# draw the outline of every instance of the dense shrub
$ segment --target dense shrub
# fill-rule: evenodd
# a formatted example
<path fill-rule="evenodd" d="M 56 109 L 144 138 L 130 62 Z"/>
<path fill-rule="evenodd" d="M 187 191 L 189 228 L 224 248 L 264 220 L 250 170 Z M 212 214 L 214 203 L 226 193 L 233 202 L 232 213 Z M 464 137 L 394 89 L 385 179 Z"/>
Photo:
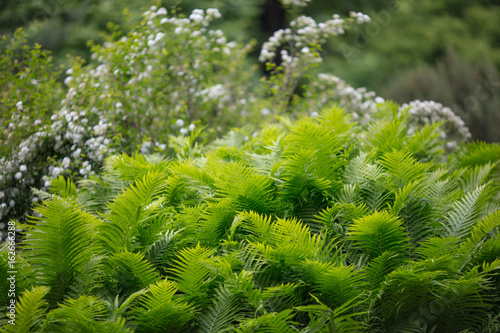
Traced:
<path fill-rule="evenodd" d="M 49 193 L 37 193 L 45 201 L 35 209 L 40 215 L 24 226 L 16 262 L 18 303 L 16 326 L 6 326 L 4 332 L 14 332 L 20 325 L 31 331 L 66 332 L 71 330 L 107 332 L 220 332 L 225 331 L 246 332 L 411 332 L 423 329 L 440 332 L 468 330 L 491 332 L 498 328 L 500 206 L 498 200 L 500 146 L 480 143 L 461 145 L 455 153 L 445 157 L 440 125 L 435 123 L 410 132 L 407 111 L 398 112 L 394 104 L 380 104 L 378 119 L 364 125 L 353 121 L 351 115 L 338 108 L 326 109 L 317 116 L 267 125 L 250 137 L 241 130 L 209 145 L 179 147 L 175 159 L 165 159 L 157 155 L 115 155 L 106 159 L 103 173 L 80 182 L 78 187 L 61 176 L 53 180 Z M 7 305 L 8 279 L 1 278 L 2 305 Z M 4 245 L 0 271 L 4 278 L 9 270 Z"/>
<path fill-rule="evenodd" d="M 169 16 L 165 8 L 153 7 L 145 13 L 141 25 L 123 37 L 119 31 L 114 31 L 103 45 L 93 45 L 92 63 L 84 64 L 77 58 L 64 81 L 68 88 L 63 99 L 54 83 L 54 94 L 44 90 L 42 97 L 52 102 L 42 114 L 51 114 L 50 118 L 30 130 L 20 143 L 12 139 L 6 146 L 6 153 L 0 160 L 0 201 L 0 214 L 4 228 L 11 217 L 22 221 L 32 202 L 39 199 L 30 195 L 30 188 L 47 189 L 51 179 L 61 175 L 85 178 L 98 170 L 107 155 L 117 152 L 133 153 L 137 148 L 143 153 L 158 151 L 166 153 L 167 144 L 173 134 L 180 134 L 202 141 L 222 135 L 232 126 L 257 123 L 270 117 L 297 112 L 315 112 L 325 105 L 338 101 L 343 105 L 352 105 L 352 112 L 371 112 L 375 106 L 374 95 L 353 88 L 331 75 L 318 76 L 321 84 L 315 84 L 317 74 L 313 71 L 321 60 L 319 48 L 328 38 L 345 32 L 352 24 L 365 22 L 369 19 L 358 12 L 345 20 L 337 16 L 324 23 L 317 23 L 311 18 L 299 15 L 292 23 L 292 27 L 276 33 L 267 44 L 265 61 L 273 75 L 254 86 L 252 68 L 245 64 L 245 56 L 251 47 L 229 42 L 221 30 L 209 30 L 209 22 L 221 16 L 217 9 L 194 10 L 189 17 Z M 29 104 L 35 94 L 9 95 L 10 104 L 4 119 L 10 118 L 10 108 L 32 113 L 38 104 Z M 313 81 L 304 91 L 312 98 L 298 99 L 295 93 L 300 80 L 307 76 Z M 30 54 L 35 58 L 30 62 L 42 61 L 50 71 L 50 58 L 36 49 Z M 279 46 L 287 61 L 280 65 L 275 63 L 276 50 Z M 43 85 L 46 90 L 53 82 L 52 75 Z M 17 79 L 24 78 L 22 73 L 14 72 L 11 76 Z M 16 119 L 3 125 L 18 127 Z M 209 126 L 200 136 L 199 128 Z M 10 61 L 11 54 L 7 54 L 4 62 Z M 332 88 L 336 89 L 336 96 L 331 94 Z M 29 66 L 26 71 L 37 72 Z"/>

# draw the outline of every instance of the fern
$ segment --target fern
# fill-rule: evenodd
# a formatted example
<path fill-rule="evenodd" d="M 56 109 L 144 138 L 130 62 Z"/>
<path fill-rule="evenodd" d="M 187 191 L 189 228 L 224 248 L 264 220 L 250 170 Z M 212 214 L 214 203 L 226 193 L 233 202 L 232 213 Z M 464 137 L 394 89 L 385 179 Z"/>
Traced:
<path fill-rule="evenodd" d="M 202 298 L 203 294 L 206 289 L 206 283 L 208 280 L 209 269 L 205 264 L 213 253 L 213 250 L 205 247 L 201 247 L 198 243 L 197 247 L 184 249 L 178 252 L 177 259 L 173 260 L 173 264 L 169 271 L 173 274 L 172 279 L 176 282 L 179 289 L 181 291 L 191 298 Z"/>
<path fill-rule="evenodd" d="M 392 152 L 386 153 L 380 157 L 381 163 L 390 175 L 392 176 L 393 182 L 396 188 L 401 188 L 408 184 L 419 180 L 423 178 L 425 172 L 428 167 L 427 165 L 417 162 L 409 153 L 393 150 Z"/>
<path fill-rule="evenodd" d="M 371 259 L 379 256 L 386 251 L 391 251 L 403 256 L 407 249 L 407 244 L 408 238 L 402 227 L 402 223 L 394 216 L 386 212 L 378 212 L 355 220 L 350 229 L 350 238 L 353 242 L 353 246 L 362 249 Z"/>
<path fill-rule="evenodd" d="M 158 155 L 151 155 L 147 156 L 137 154 L 130 156 L 125 154 L 112 156 L 105 161 L 105 169 L 109 172 L 116 172 L 119 179 L 129 182 L 132 182 L 138 179 L 142 179 L 146 174 L 150 172 L 163 174 L 168 172 L 168 161 Z"/>
<path fill-rule="evenodd" d="M 164 174 L 156 173 L 148 173 L 141 181 L 137 181 L 136 184 L 127 189 L 108 205 L 110 212 L 104 216 L 108 222 L 101 226 L 102 237 L 101 238 L 107 250 L 113 252 L 117 252 L 123 249 L 132 249 L 132 245 L 139 229 L 143 223 L 156 214 L 161 207 L 164 199 L 158 197 L 168 184 Z"/>
<path fill-rule="evenodd" d="M 174 298 L 177 288 L 174 282 L 166 280 L 162 280 L 149 286 L 147 293 L 143 293 L 137 297 L 137 304 L 130 313 L 131 320 L 135 326 L 134 330 L 137 332 L 155 332 L 159 331 L 178 332 L 184 332 L 188 327 L 188 323 L 194 319 L 195 313 L 192 305 L 181 299 Z"/>
<path fill-rule="evenodd" d="M 240 333 L 260 332 L 265 333 L 292 333 L 296 331 L 290 326 L 294 324 L 292 320 L 293 317 L 292 310 L 288 309 L 278 313 L 271 313 L 260 316 L 254 319 L 249 319 L 242 322 L 239 327 L 234 329 L 235 332 Z"/>
<path fill-rule="evenodd" d="M 31 331 L 40 329 L 44 319 L 45 314 L 48 304 L 44 297 L 49 293 L 50 289 L 49 287 L 41 286 L 39 287 L 34 287 L 30 290 L 25 290 L 15 305 L 15 320 L 12 321 L 15 325 L 7 323 L 3 328 L 0 328 L 0 332 L 5 333 L 26 333 Z"/>
<path fill-rule="evenodd" d="M 198 333 L 212 333 L 228 331 L 231 327 L 233 322 L 238 320 L 241 315 L 241 309 L 239 303 L 239 297 L 237 291 L 228 286 L 223 285 L 215 291 L 213 304 L 207 308 L 207 310 L 200 315 L 198 319 L 199 325 Z"/>
<path fill-rule="evenodd" d="M 490 196 L 491 190 L 487 185 L 481 185 L 472 192 L 466 194 L 460 201 L 456 201 L 447 216 L 445 220 L 441 222 L 442 230 L 444 237 L 450 237 L 465 238 L 470 232 L 471 228 L 481 216 L 481 211 Z"/>
<path fill-rule="evenodd" d="M 257 212 L 266 213 L 272 211 L 273 201 L 273 189 L 271 179 L 267 176 L 259 174 L 256 171 L 240 162 L 232 163 L 221 165 L 221 175 L 215 181 L 217 192 L 220 196 L 234 200 L 239 210 L 252 210 Z"/>
<path fill-rule="evenodd" d="M 51 183 L 51 185 L 49 189 L 51 193 L 59 196 L 63 198 L 68 198 L 75 197 L 77 194 L 77 189 L 73 182 L 69 179 L 67 181 L 61 176 L 57 177 L 59 178 L 54 178 Z"/>
<path fill-rule="evenodd" d="M 35 208 L 42 217 L 33 217 L 32 221 L 34 225 L 23 244 L 31 264 L 36 273 L 36 277 L 39 283 L 52 287 L 48 298 L 52 304 L 62 299 L 73 281 L 76 273 L 83 269 L 97 248 L 93 239 L 94 232 L 100 221 L 93 216 L 82 211 L 78 205 L 71 200 L 55 197 L 53 201 L 45 202 L 46 206 Z"/>
<path fill-rule="evenodd" d="M 149 246 L 146 251 L 146 257 L 148 261 L 154 265 L 158 264 L 161 260 L 163 256 L 167 253 L 168 249 L 172 244 L 171 244 L 176 237 L 178 238 L 183 229 L 175 231 L 171 230 L 167 231 L 163 237 Z"/>
<path fill-rule="evenodd" d="M 107 258 L 105 263 L 107 268 L 106 272 L 108 276 L 107 281 L 108 289 L 116 293 L 129 294 L 138 290 L 144 288 L 158 280 L 158 273 L 152 265 L 146 260 L 142 254 L 129 252 L 125 250 L 125 251 L 113 254 Z"/>
<path fill-rule="evenodd" d="M 96 297 L 92 296 L 83 296 L 77 299 L 70 299 L 63 303 L 58 308 L 51 311 L 47 314 L 47 320 L 48 324 L 45 325 L 44 330 L 50 332 L 62 332 L 85 331 L 90 331 L 95 330 L 100 331 L 104 331 L 103 322 L 106 318 L 107 314 L 107 308 L 105 303 Z"/>

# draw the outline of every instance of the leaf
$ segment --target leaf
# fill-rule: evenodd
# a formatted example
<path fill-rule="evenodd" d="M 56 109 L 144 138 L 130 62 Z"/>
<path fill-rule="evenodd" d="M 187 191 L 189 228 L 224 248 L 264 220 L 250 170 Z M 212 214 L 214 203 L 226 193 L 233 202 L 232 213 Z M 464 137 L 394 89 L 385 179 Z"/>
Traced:
<path fill-rule="evenodd" d="M 196 247 L 184 249 L 178 252 L 177 259 L 173 260 L 173 264 L 169 271 L 173 274 L 172 279 L 176 282 L 179 289 L 181 291 L 187 295 L 193 297 L 203 297 L 202 292 L 205 290 L 209 272 L 209 268 L 205 264 L 214 251 L 206 247 L 201 247 L 199 243 Z"/>
<path fill-rule="evenodd" d="M 213 303 L 198 317 L 199 329 L 197 332 L 202 333 L 212 333 L 228 331 L 231 327 L 233 322 L 238 321 L 241 317 L 239 302 L 237 293 L 233 288 L 223 285 L 221 287 L 217 288 L 213 297 Z"/>
<path fill-rule="evenodd" d="M 34 287 L 30 290 L 25 290 L 15 305 L 15 320 L 13 321 L 15 325 L 8 324 L 2 328 L 0 328 L 0 332 L 11 333 L 27 333 L 32 331 L 35 327 L 39 328 L 43 321 L 48 304 L 44 297 L 50 292 L 50 287 L 40 286 L 38 287 Z"/>
<path fill-rule="evenodd" d="M 379 257 L 384 251 L 390 251 L 400 255 L 404 255 L 407 249 L 408 238 L 402 226 L 401 221 L 394 216 L 384 211 L 374 213 L 356 220 L 354 222 L 350 229 L 350 238 L 353 242 L 353 246 L 361 249 L 365 252 L 372 258 Z"/>
<path fill-rule="evenodd" d="M 77 194 L 77 189 L 73 182 L 69 179 L 66 181 L 63 176 L 59 176 L 59 177 L 53 179 L 52 181 L 49 189 L 51 193 L 59 196 L 62 198 L 68 198 L 75 197 Z"/>
<path fill-rule="evenodd" d="M 474 191 L 465 194 L 461 200 L 455 202 L 446 217 L 441 223 L 443 236 L 448 237 L 456 237 L 462 239 L 466 237 L 470 232 L 473 226 L 481 216 L 481 210 L 490 196 L 491 190 L 487 185 L 482 185 L 477 187 Z"/>
<path fill-rule="evenodd" d="M 72 200 L 55 197 L 53 201 L 45 202 L 46 206 L 39 206 L 36 210 L 42 217 L 32 217 L 33 227 L 23 244 L 30 262 L 34 269 L 39 283 L 50 286 L 51 290 L 48 299 L 53 304 L 62 299 L 73 281 L 76 273 L 83 269 L 97 249 L 96 245 L 93 239 L 96 228 L 100 223 L 97 218 L 81 210 L 79 206 Z"/>

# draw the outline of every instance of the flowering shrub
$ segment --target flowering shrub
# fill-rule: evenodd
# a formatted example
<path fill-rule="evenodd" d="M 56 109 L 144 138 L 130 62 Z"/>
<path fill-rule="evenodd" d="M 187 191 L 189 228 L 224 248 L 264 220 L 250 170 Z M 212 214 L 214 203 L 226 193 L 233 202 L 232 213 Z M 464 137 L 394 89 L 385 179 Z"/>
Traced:
<path fill-rule="evenodd" d="M 83 180 L 96 175 L 109 155 L 121 152 L 161 153 L 169 155 L 175 151 L 183 157 L 198 144 L 222 135 L 232 126 L 250 124 L 260 126 L 272 117 L 305 113 L 315 116 L 324 108 L 337 104 L 351 112 L 354 119 L 365 125 L 385 112 L 397 114 L 389 103 L 362 88 L 356 89 L 330 74 L 316 72 L 321 60 L 321 45 L 329 38 L 343 33 L 354 24 L 362 24 L 370 20 L 366 15 L 355 13 L 344 19 L 337 15 L 322 24 L 309 17 L 297 16 L 290 24 L 290 28 L 278 31 L 263 45 L 260 60 L 266 63 L 272 74 L 259 85 L 253 85 L 253 73 L 244 60 L 251 47 L 228 41 L 222 30 L 210 30 L 210 23 L 221 16 L 216 9 L 194 10 L 188 17 L 170 16 L 165 8 L 153 7 L 145 12 L 142 24 L 124 36 L 115 31 L 103 45 L 92 45 L 92 61 L 87 65 L 76 58 L 63 83 L 68 87 L 63 97 L 52 76 L 38 78 L 39 85 L 26 85 L 32 92 L 10 96 L 8 112 L 2 111 L 2 117 L 9 112 L 16 116 L 10 126 L 18 128 L 7 133 L 18 133 L 19 126 L 29 127 L 30 131 L 17 142 L 9 137 L 10 148 L 0 160 L 0 218 L 4 226 L 11 217 L 23 220 L 32 202 L 40 199 L 31 195 L 30 188 L 46 191 L 52 180 L 63 175 Z M 30 122 L 16 121 L 27 115 L 34 116 L 33 110 L 40 104 L 46 105 L 41 114 L 46 116 L 32 128 Z M 33 75 L 39 72 L 29 68 L 41 60 L 50 66 L 50 59 L 36 47 L 32 54 L 34 59 L 24 69 Z M 42 102 L 33 104 L 33 86 L 40 90 Z M 33 81 L 33 76 L 17 74 L 15 78 Z M 299 80 L 307 81 L 298 94 Z M 282 63 L 276 63 L 277 51 L 281 54 Z M 414 125 L 417 132 L 421 123 L 415 120 Z M 431 134 L 440 133 L 441 129 L 436 127 Z M 443 141 L 433 146 L 442 146 L 447 142 Z"/>

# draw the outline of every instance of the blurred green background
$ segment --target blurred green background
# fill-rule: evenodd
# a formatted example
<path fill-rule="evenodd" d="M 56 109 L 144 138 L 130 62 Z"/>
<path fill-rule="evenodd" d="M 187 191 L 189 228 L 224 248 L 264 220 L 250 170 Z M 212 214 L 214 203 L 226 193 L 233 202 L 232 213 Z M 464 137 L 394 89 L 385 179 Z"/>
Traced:
<path fill-rule="evenodd" d="M 475 139 L 500 142 L 500 77 L 498 73 L 500 66 L 500 0 L 349 0 L 313 0 L 303 13 L 323 22 L 335 13 L 345 16 L 351 11 L 360 11 L 371 16 L 371 24 L 355 28 L 346 35 L 331 41 L 325 48 L 326 59 L 324 70 L 340 77 L 356 87 L 364 86 L 385 98 L 403 103 L 416 99 L 432 99 L 450 107 L 466 121 Z M 223 16 L 214 26 L 226 32 L 229 38 L 244 41 L 257 40 L 258 46 L 253 54 L 256 63 L 259 47 L 275 30 L 285 26 L 294 14 L 284 12 L 277 0 L 169 0 L 157 1 L 121 0 L 2 0 L 0 4 L 0 34 L 12 34 L 17 27 L 23 27 L 31 43 L 35 42 L 52 51 L 57 63 L 66 67 L 70 64 L 67 54 L 89 58 L 87 41 L 103 42 L 100 32 L 106 30 L 110 21 L 126 30 L 139 22 L 142 12 L 153 4 L 166 7 L 170 11 L 174 8 L 181 13 L 187 13 L 196 8 L 218 8 Z"/>

